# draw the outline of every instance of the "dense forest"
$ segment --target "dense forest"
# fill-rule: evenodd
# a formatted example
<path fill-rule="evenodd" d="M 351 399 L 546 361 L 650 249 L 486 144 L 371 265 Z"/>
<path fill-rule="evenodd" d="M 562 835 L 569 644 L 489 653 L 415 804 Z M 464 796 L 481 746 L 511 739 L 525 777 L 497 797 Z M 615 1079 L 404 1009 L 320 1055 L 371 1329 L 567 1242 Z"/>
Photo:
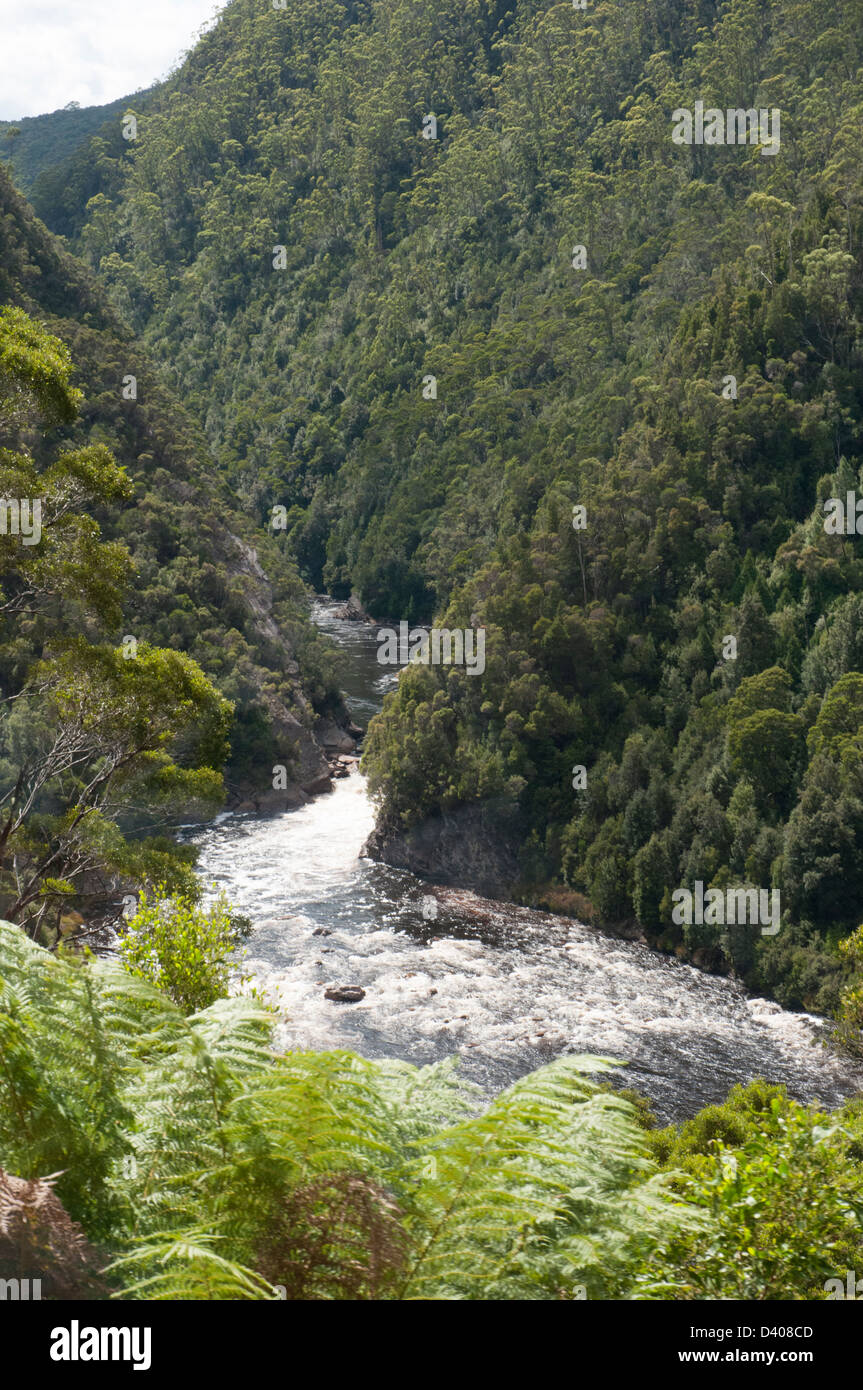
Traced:
<path fill-rule="evenodd" d="M 431 666 L 408 670 L 370 741 L 365 761 L 380 801 L 380 853 L 410 865 L 412 837 L 459 823 L 461 839 L 488 845 L 482 889 L 591 913 L 602 923 L 637 921 L 652 940 L 715 969 L 731 968 L 787 1005 L 834 1009 L 844 969 L 836 943 L 863 918 L 860 624 L 862 574 L 855 537 L 825 531 L 823 502 L 857 487 L 860 464 L 860 4 L 792 3 L 535 4 L 292 3 L 286 12 L 236 0 L 170 81 L 150 95 L 134 141 L 96 139 L 71 168 L 57 231 L 81 224 L 74 243 L 202 423 L 222 473 L 259 526 L 281 505 L 288 528 L 275 536 L 312 585 L 359 598 L 374 616 L 485 627 L 489 654 L 482 679 Z M 671 891 L 697 880 L 719 889 L 747 884 L 781 889 L 783 929 L 773 938 L 671 921 Z M 671 111 L 698 101 L 781 110 L 781 148 L 768 158 L 756 147 L 679 146 L 671 141 Z"/>
<path fill-rule="evenodd" d="M 319 711 L 340 711 L 331 655 L 307 620 L 303 585 L 288 559 L 253 529 L 216 473 L 197 424 L 181 406 L 81 265 L 59 249 L 0 170 L 0 483 L 5 498 L 41 498 L 43 543 L 27 547 L 4 516 L 0 551 L 0 899 L 4 914 L 55 936 L 64 905 L 92 916 L 113 897 L 124 875 L 134 881 L 145 863 L 168 883 L 190 885 L 189 858 L 163 833 L 177 816 L 272 786 L 272 767 L 283 764 L 298 793 L 326 785 L 330 769 L 314 735 Z M 138 645 L 150 652 L 152 689 L 137 692 L 142 717 L 159 727 L 155 710 L 165 662 L 180 655 L 190 679 L 210 677 L 228 716 L 223 744 L 204 759 L 216 778 L 200 802 L 200 787 L 178 787 L 143 810 L 131 796 L 107 826 L 98 822 L 106 806 L 87 803 L 88 779 L 106 753 L 105 741 L 95 737 L 87 758 L 73 740 L 68 763 L 52 761 L 63 738 L 71 735 L 69 721 L 45 695 L 62 687 L 62 667 L 85 681 L 96 659 L 120 664 L 89 692 L 93 713 L 103 699 L 124 709 L 121 673 L 139 672 Z M 166 712 L 161 736 L 189 741 L 189 733 Z M 153 859 L 130 853 L 145 829 L 152 831 Z M 89 828 L 85 853 L 75 815 L 83 809 Z M 22 890 L 25 862 L 34 870 L 30 893 Z"/>
<path fill-rule="evenodd" d="M 72 102 L 60 110 L 18 121 L 0 121 L 0 153 L 8 161 L 18 187 L 29 195 L 40 176 L 65 167 L 69 160 L 81 150 L 87 149 L 91 138 L 106 127 L 113 130 L 117 120 L 129 107 L 130 102 L 142 102 L 148 93 L 144 92 L 100 106 L 81 107 L 79 103 Z"/>
<path fill-rule="evenodd" d="M 630 935 L 793 1008 L 833 1016 L 842 1048 L 863 1056 L 863 579 L 856 495 L 863 490 L 863 0 L 584 0 L 232 0 L 168 81 L 109 108 L 61 112 L 8 141 L 12 170 L 0 170 L 0 490 L 43 500 L 45 544 L 31 549 L 0 533 L 0 918 L 0 1053 L 0 1275 L 51 1249 L 50 1298 L 341 1299 L 822 1299 L 835 1273 L 859 1266 L 863 1212 L 863 1110 L 858 1098 L 830 1116 L 756 1080 L 682 1124 L 663 1128 L 605 1058 L 561 1056 L 485 1105 L 450 1062 L 419 1068 L 333 1050 L 275 1052 L 275 1008 L 250 979 L 230 983 L 225 962 L 249 928 L 224 900 L 201 908 L 192 852 L 169 829 L 265 790 L 281 765 L 300 799 L 330 784 L 320 723 L 347 723 L 335 655 L 308 620 L 309 592 L 325 592 L 382 622 L 484 631 L 485 668 L 409 663 L 369 729 L 362 762 L 378 811 L 369 853 L 388 864 Z M 675 142 L 674 116 L 697 105 L 781 113 L 779 145 Z M 86 961 L 62 942 L 83 909 L 147 885 L 116 961 Z M 678 917 L 675 893 L 695 888 L 779 894 L 776 927 Z"/>

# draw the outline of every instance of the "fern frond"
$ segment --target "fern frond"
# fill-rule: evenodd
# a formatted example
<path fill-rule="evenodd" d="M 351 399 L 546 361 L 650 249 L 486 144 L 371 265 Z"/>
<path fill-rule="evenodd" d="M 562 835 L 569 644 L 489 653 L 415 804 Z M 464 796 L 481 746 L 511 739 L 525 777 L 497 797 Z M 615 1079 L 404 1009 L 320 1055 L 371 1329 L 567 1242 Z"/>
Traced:
<path fill-rule="evenodd" d="M 563 1296 L 559 1291 L 572 1284 L 597 1283 L 615 1263 L 615 1251 L 649 1232 L 676 1230 L 682 1221 L 680 1206 L 653 1177 L 633 1107 L 622 1097 L 596 1089 L 586 1072 L 600 1069 L 593 1059 L 564 1057 L 510 1087 L 480 1116 L 441 1132 L 425 1145 L 433 1163 L 405 1165 L 404 1180 L 416 1184 L 406 1217 L 416 1246 L 399 1296 L 407 1298 L 522 1298 Z"/>
<path fill-rule="evenodd" d="M 270 1300 L 279 1299 L 280 1294 L 254 1271 L 222 1256 L 215 1249 L 218 1238 L 200 1229 L 185 1232 L 154 1235 L 111 1264 L 106 1273 L 122 1274 L 125 1281 L 130 1275 L 135 1282 L 125 1282 L 123 1289 L 112 1296 L 119 1299 L 146 1298 L 153 1301 L 177 1301 Z"/>

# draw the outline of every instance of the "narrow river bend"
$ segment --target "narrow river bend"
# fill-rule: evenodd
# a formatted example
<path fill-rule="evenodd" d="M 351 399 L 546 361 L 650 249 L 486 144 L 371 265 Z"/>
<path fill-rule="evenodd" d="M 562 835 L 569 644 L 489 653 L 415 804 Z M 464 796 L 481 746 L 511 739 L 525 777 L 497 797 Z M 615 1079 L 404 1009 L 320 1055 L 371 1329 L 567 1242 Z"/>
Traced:
<path fill-rule="evenodd" d="M 233 813 L 189 837 L 200 847 L 199 871 L 206 886 L 222 888 L 255 925 L 245 965 L 277 999 L 287 1019 L 280 1029 L 281 1046 L 320 1049 L 343 1046 L 370 1058 L 397 1057 L 422 1065 L 458 1052 L 463 1072 L 490 1093 L 563 1052 L 592 1052 L 629 1062 L 619 1080 L 648 1096 L 660 1120 L 678 1119 L 724 1097 L 732 1084 L 759 1076 L 786 1084 L 796 1098 L 834 1105 L 863 1087 L 863 1067 L 832 1056 L 821 1044 L 825 1026 L 818 1020 L 748 996 L 737 983 L 702 972 L 637 944 L 612 939 L 569 919 L 474 899 L 472 895 L 433 888 L 412 875 L 358 857 L 375 818 L 362 777 L 356 772 L 304 808 L 272 817 Z M 395 676 L 377 664 L 376 628 L 336 617 L 338 605 L 323 599 L 315 605 L 314 619 L 339 642 L 347 654 L 346 695 L 354 720 L 365 728 Z M 327 987 L 359 984 L 367 993 L 359 1004 L 338 1004 L 324 998 Z M 422 906 L 434 892 L 438 916 L 427 921 Z"/>

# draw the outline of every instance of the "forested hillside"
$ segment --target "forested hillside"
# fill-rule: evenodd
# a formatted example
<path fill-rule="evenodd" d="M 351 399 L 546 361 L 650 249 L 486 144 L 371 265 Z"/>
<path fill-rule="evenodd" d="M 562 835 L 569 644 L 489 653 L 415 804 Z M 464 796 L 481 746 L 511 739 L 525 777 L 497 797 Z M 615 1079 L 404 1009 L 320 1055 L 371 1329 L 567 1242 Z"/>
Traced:
<path fill-rule="evenodd" d="M 95 643 L 144 643 L 192 657 L 233 705 L 226 792 L 233 797 L 272 793 L 272 766 L 284 763 L 294 787 L 325 785 L 329 768 L 314 735 L 316 701 L 319 711 L 340 709 L 330 657 L 307 620 L 304 590 L 293 567 L 238 510 L 228 488 L 218 480 L 198 425 L 180 405 L 82 265 L 60 250 L 0 170 L 0 304 L 28 314 L 7 319 L 3 344 L 2 485 L 4 497 L 40 494 L 60 465 L 83 450 L 94 462 L 86 478 L 61 483 L 55 503 L 44 499 L 46 532 L 54 536 L 44 562 L 49 572 L 32 581 L 42 600 L 24 599 L 32 585 L 17 573 L 21 547 L 4 522 L 0 574 L 5 592 L 0 603 L 0 684 L 5 702 L 0 728 L 0 765 L 4 798 L 20 751 L 10 711 L 33 675 L 34 662 L 74 635 Z M 31 413 L 11 404 L 22 391 L 16 377 L 29 339 L 37 322 L 67 349 L 71 360 L 61 371 L 78 397 L 77 409 Z M 79 555 L 60 525 L 64 516 L 84 504 L 87 548 Z M 50 573 L 52 551 L 67 562 L 62 581 Z M 122 479 L 103 490 L 101 477 Z M 95 604 L 89 586 L 102 584 Z M 36 351 L 53 353 L 35 338 Z"/>
<path fill-rule="evenodd" d="M 139 93 L 133 98 L 125 97 L 101 106 L 80 107 L 76 102 L 54 112 L 13 121 L 0 121 L 0 157 L 8 161 L 17 184 L 25 193 L 29 193 L 41 172 L 64 164 L 108 122 L 118 118 L 133 104 L 140 101 L 145 94 Z"/>
<path fill-rule="evenodd" d="M 606 923 L 637 921 L 652 940 L 718 969 L 732 968 L 786 1004 L 833 1007 L 843 968 L 836 943 L 863 918 L 863 665 L 859 634 L 863 583 L 858 536 L 825 531 L 823 501 L 857 489 L 861 462 L 861 20 L 861 0 L 650 0 L 570 4 L 531 0 L 290 0 L 283 11 L 257 0 L 235 0 L 177 73 L 146 105 L 135 140 L 95 148 L 88 206 L 62 208 L 63 225 L 156 359 L 167 366 L 251 519 L 266 526 L 273 506 L 287 507 L 289 529 L 277 537 L 312 584 L 359 597 L 375 616 L 486 627 L 486 672 L 411 667 L 374 730 L 365 760 L 381 805 L 377 853 L 457 882 L 487 848 L 485 887 L 571 907 Z M 776 935 L 671 921 L 671 892 L 696 883 L 781 889 L 783 927 Z M 696 104 L 781 112 L 780 147 L 675 144 L 672 112 Z"/>

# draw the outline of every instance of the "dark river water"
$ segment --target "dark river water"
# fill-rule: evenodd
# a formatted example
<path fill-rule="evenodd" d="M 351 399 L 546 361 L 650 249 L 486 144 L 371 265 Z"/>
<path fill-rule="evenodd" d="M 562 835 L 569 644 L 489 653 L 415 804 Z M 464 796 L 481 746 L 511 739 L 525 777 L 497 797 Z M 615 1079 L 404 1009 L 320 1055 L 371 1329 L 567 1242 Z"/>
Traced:
<path fill-rule="evenodd" d="M 208 889 L 221 888 L 255 923 L 243 969 L 260 978 L 284 1013 L 279 1042 L 287 1048 L 348 1048 L 370 1058 L 396 1057 L 422 1065 L 458 1052 L 463 1072 L 490 1093 L 563 1052 L 589 1052 L 626 1062 L 618 1080 L 649 1096 L 660 1120 L 683 1117 L 724 1096 L 732 1084 L 758 1076 L 786 1084 L 796 1098 L 834 1105 L 863 1087 L 863 1068 L 835 1057 L 821 1044 L 825 1026 L 813 1016 L 789 1013 L 769 1001 L 751 997 L 735 982 L 708 975 L 640 945 L 613 939 L 571 920 L 496 903 L 478 916 L 468 896 L 444 891 L 430 908 L 431 887 L 409 874 L 359 858 L 375 817 L 361 775 L 355 773 L 303 808 L 272 817 L 230 814 L 190 836 L 200 848 L 200 874 Z M 345 652 L 344 689 L 354 720 L 365 728 L 397 676 L 377 663 L 376 627 L 338 619 L 337 604 L 320 599 L 313 615 Z M 338 1004 L 324 998 L 327 987 L 359 984 L 367 993 L 359 1004 Z"/>

